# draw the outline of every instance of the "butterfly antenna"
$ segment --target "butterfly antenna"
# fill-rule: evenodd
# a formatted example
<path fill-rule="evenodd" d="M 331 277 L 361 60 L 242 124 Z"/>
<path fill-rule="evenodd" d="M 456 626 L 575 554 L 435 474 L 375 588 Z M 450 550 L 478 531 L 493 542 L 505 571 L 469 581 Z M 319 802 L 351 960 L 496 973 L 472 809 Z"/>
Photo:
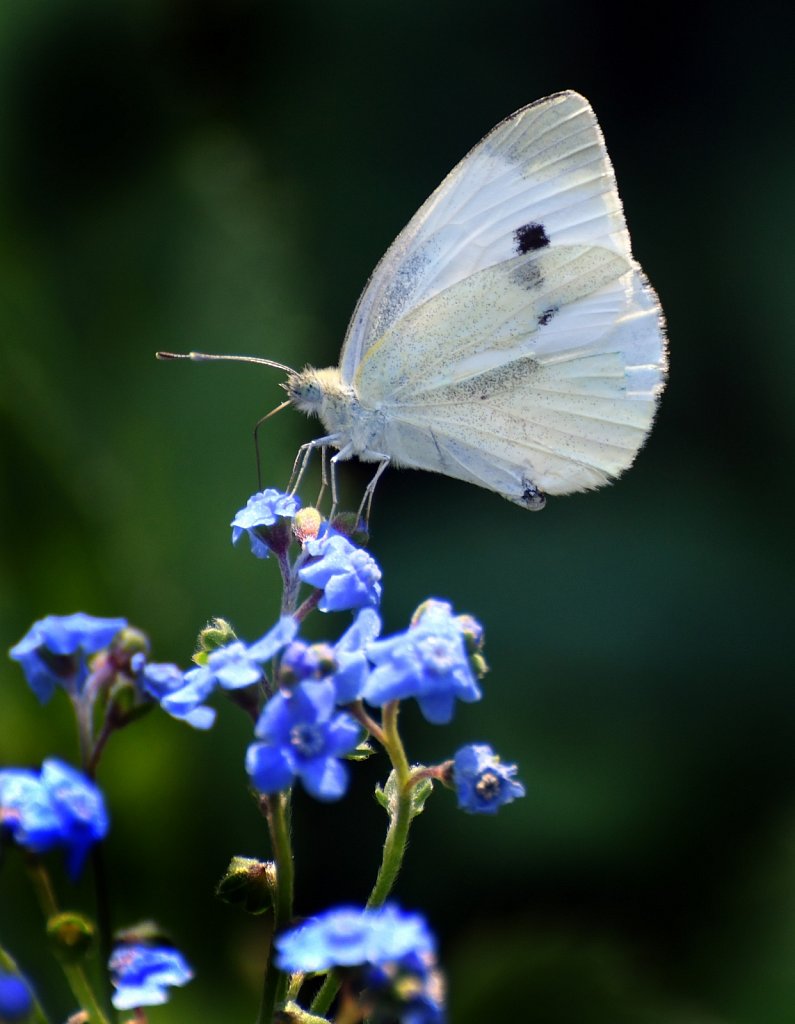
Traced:
<path fill-rule="evenodd" d="M 221 354 L 211 354 L 195 352 L 183 353 L 174 353 L 160 351 L 156 353 L 156 358 L 160 360 L 174 360 L 183 359 L 200 362 L 205 361 L 232 361 L 263 365 L 278 369 L 288 373 L 294 372 L 290 367 L 275 361 L 258 357 Z"/>
<path fill-rule="evenodd" d="M 166 361 L 175 360 L 187 360 L 199 362 L 210 361 L 224 361 L 239 362 L 266 366 L 280 370 L 290 374 L 294 373 L 292 368 L 275 361 L 259 357 L 234 355 L 230 354 L 212 354 L 196 352 L 178 353 L 159 351 L 155 354 L 157 359 Z M 253 433 L 257 468 L 258 489 L 262 490 L 262 480 L 261 457 L 259 443 L 259 429 L 264 422 L 292 403 L 288 399 L 261 418 L 255 425 Z"/>
<path fill-rule="evenodd" d="M 258 420 L 254 427 L 253 434 L 257 468 L 258 491 L 262 491 L 262 477 L 261 458 L 259 442 L 259 429 L 263 423 L 277 413 L 291 404 L 291 400 L 287 399 Z"/>

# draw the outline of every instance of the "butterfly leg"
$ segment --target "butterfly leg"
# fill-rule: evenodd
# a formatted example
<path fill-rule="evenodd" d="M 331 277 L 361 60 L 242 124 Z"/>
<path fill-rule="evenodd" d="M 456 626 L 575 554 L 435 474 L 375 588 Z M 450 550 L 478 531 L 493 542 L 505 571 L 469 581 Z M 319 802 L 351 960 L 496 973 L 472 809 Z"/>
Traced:
<path fill-rule="evenodd" d="M 388 455 L 381 453 L 371 453 L 376 455 L 380 460 L 377 470 L 365 489 L 363 497 L 357 515 L 357 519 L 361 520 L 363 511 L 364 515 L 365 524 L 369 524 L 372 502 L 375 488 L 379 479 L 390 463 L 391 459 Z"/>
<path fill-rule="evenodd" d="M 308 464 L 312 451 L 318 448 L 324 449 L 338 440 L 338 435 L 327 435 L 300 446 L 295 459 L 287 490 L 291 495 L 297 492 Z M 332 486 L 333 484 L 333 473 L 332 475 Z"/>
<path fill-rule="evenodd" d="M 337 500 L 336 467 L 337 463 L 349 459 L 353 453 L 354 448 L 353 444 L 348 443 L 330 459 L 330 478 L 332 498 L 332 506 L 328 518 L 330 523 L 336 512 L 338 502 Z"/>
<path fill-rule="evenodd" d="M 319 508 L 324 494 L 329 482 L 328 477 L 328 450 L 326 446 L 320 448 L 321 460 L 321 485 L 315 503 L 315 507 Z"/>

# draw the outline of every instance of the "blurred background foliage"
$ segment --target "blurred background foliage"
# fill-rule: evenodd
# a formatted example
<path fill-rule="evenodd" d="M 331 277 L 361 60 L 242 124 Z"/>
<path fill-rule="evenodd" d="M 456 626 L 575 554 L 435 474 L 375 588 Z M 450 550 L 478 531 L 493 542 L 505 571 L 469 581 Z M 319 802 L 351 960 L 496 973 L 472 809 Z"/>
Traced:
<path fill-rule="evenodd" d="M 520 766 L 529 795 L 492 821 L 463 817 L 440 791 L 417 822 L 397 897 L 425 911 L 440 934 L 454 1024 L 524 1018 L 540 1024 L 779 1024 L 795 1016 L 795 702 L 791 669 L 791 490 L 795 172 L 790 38 L 784 5 L 527 3 L 220 0 L 43 0 L 0 6 L 0 453 L 3 477 L 0 547 L 0 637 L 10 647 L 44 613 L 123 614 L 150 634 L 156 659 L 188 663 L 197 629 L 218 613 L 253 640 L 273 621 L 279 604 L 276 567 L 230 547 L 228 520 L 256 488 L 251 426 L 281 399 L 277 373 L 252 367 L 156 364 L 156 348 L 262 354 L 294 366 L 334 364 L 357 295 L 385 247 L 453 164 L 499 119 L 526 102 L 569 86 L 590 97 L 608 139 L 638 257 L 662 297 L 671 335 L 671 379 L 655 428 L 634 469 L 614 488 L 556 501 L 534 516 L 488 493 L 429 474 L 388 472 L 377 493 L 371 547 L 384 569 L 386 629 L 397 630 L 426 595 L 445 596 L 485 622 L 491 668 L 482 705 L 461 707 L 451 728 L 429 727 L 412 706 L 404 715 L 413 759 L 441 760 L 464 741 L 487 740 Z M 153 1021 L 253 1019 L 264 925 L 214 901 L 212 888 L 231 854 L 267 855 L 266 832 L 246 791 L 241 758 L 251 730 L 231 705 L 208 736 L 154 713 L 110 743 L 100 774 L 114 814 L 108 852 L 117 926 L 151 915 L 172 931 L 199 975 Z M 298 912 L 367 896 L 385 823 L 369 793 L 385 768 L 380 761 L 358 768 L 350 796 L 331 808 L 297 797 Z M 65 699 L 40 709 L 14 664 L 0 662 L 0 764 L 35 764 L 48 755 L 77 756 Z M 0 871 L 0 936 L 31 974 L 56 1021 L 73 1006 L 57 969 L 42 964 L 39 918 L 15 856 Z M 298 443 L 313 436 L 311 423 L 287 410 L 264 430 L 266 483 L 283 487 Z M 350 503 L 357 501 L 369 470 L 349 464 L 341 475 Z M 308 631 L 335 637 L 345 620 L 331 615 Z M 61 886 L 67 906 L 89 897 Z"/>

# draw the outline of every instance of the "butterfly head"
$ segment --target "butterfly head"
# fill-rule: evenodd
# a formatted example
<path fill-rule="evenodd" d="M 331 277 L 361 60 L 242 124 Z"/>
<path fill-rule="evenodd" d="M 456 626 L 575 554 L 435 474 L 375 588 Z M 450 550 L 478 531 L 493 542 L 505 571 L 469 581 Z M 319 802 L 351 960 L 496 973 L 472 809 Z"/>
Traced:
<path fill-rule="evenodd" d="M 329 398 L 334 396 L 341 387 L 339 372 L 335 367 L 319 370 L 312 367 L 306 367 L 301 371 L 291 371 L 283 385 L 288 395 L 289 401 L 299 410 L 310 415 L 320 415 Z"/>

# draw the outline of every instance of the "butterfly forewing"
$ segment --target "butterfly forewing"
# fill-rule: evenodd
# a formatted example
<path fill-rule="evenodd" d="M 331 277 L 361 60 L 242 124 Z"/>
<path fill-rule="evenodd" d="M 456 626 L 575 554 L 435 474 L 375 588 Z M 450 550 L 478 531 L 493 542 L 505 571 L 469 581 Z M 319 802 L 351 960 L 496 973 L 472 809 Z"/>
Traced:
<path fill-rule="evenodd" d="M 599 245 L 630 256 L 629 241 L 611 167 L 596 119 L 588 102 L 576 93 L 565 92 L 531 104 L 500 123 L 457 165 L 406 226 L 376 268 L 355 309 L 344 344 L 340 364 L 343 380 L 351 382 L 357 367 L 369 348 L 408 310 L 477 271 L 515 256 L 524 247 L 528 252 L 547 243 Z"/>
<path fill-rule="evenodd" d="M 376 269 L 356 308 L 342 352 L 340 371 L 365 407 L 384 411 L 386 452 L 395 463 L 439 472 L 485 486 L 525 505 L 537 491 L 558 494 L 600 486 L 630 466 L 651 425 L 666 366 L 662 318 L 656 296 L 633 259 L 613 173 L 596 119 L 586 100 L 574 93 L 561 93 L 520 110 L 496 127 L 456 167 L 405 228 Z"/>

